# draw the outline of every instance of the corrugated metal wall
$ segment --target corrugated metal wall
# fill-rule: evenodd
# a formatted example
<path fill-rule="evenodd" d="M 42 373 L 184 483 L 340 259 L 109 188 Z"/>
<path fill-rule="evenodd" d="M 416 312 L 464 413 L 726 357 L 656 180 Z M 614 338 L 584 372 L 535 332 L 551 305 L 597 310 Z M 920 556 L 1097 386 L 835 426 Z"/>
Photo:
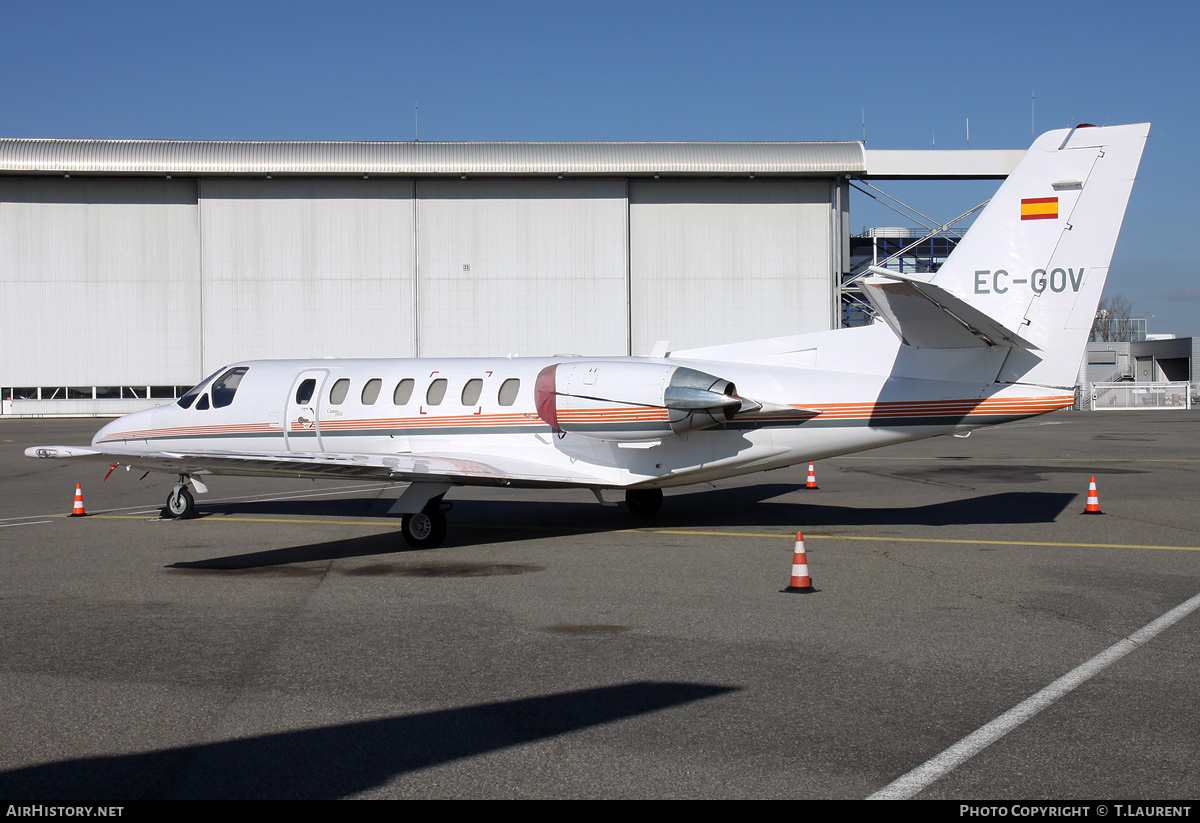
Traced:
<path fill-rule="evenodd" d="M 189 385 L 228 361 L 267 357 L 380 357 L 647 353 L 658 339 L 675 349 L 830 328 L 844 216 L 834 204 L 839 188 L 829 180 L 539 178 L 279 177 L 164 178 L 0 178 L 0 386 Z"/>

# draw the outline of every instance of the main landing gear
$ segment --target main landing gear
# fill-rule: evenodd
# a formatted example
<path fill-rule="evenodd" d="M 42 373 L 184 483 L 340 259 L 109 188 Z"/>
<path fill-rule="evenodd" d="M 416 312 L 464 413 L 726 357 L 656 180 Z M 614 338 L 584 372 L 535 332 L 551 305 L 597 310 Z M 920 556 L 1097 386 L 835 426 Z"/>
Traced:
<path fill-rule="evenodd" d="M 434 483 L 414 482 L 408 486 L 389 510 L 389 514 L 401 514 L 401 536 L 410 547 L 419 549 L 432 548 L 440 545 L 446 535 L 447 523 L 445 512 L 451 508 L 451 504 L 443 502 L 443 497 L 450 488 L 449 483 Z"/>
<path fill-rule="evenodd" d="M 438 497 L 430 501 L 420 512 L 404 514 L 401 521 L 401 532 L 404 539 L 411 547 L 421 549 L 434 547 L 440 544 L 446 535 L 447 521 L 443 508 L 442 499 Z"/>

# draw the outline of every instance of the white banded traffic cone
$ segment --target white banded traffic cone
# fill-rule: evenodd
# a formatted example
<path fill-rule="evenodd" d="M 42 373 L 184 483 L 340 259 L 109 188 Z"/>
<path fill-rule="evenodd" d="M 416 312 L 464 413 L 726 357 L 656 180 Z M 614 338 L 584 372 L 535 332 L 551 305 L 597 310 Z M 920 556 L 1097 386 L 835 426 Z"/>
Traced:
<path fill-rule="evenodd" d="M 1086 506 L 1082 514 L 1087 514 L 1096 515 L 1103 514 L 1099 506 L 1098 499 L 1098 493 L 1095 478 L 1093 475 L 1090 480 L 1088 496 Z"/>
<path fill-rule="evenodd" d="M 810 461 L 808 471 L 807 480 L 805 488 L 808 489 L 817 489 L 819 488 L 816 483 L 814 463 Z"/>
<path fill-rule="evenodd" d="M 81 485 L 77 483 L 74 499 L 73 509 L 70 517 L 81 517 L 88 516 L 84 508 Z"/>
<path fill-rule="evenodd" d="M 812 593 L 816 591 L 813 587 L 807 564 L 803 533 L 797 532 L 796 536 L 790 585 L 782 591 L 786 593 Z"/>

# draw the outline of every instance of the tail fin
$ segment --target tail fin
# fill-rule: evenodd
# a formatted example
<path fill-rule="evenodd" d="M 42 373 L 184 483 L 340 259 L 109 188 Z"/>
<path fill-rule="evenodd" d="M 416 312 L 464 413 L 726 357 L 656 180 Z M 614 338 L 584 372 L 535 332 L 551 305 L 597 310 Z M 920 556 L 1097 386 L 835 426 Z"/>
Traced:
<path fill-rule="evenodd" d="M 920 348 L 1012 347 L 995 380 L 1061 387 L 1073 386 L 1104 283 L 1150 124 L 1104 127 L 1081 127 L 1050 132 L 1038 138 L 936 275 L 901 276 L 879 270 L 863 284 L 869 299 L 908 345 Z"/>

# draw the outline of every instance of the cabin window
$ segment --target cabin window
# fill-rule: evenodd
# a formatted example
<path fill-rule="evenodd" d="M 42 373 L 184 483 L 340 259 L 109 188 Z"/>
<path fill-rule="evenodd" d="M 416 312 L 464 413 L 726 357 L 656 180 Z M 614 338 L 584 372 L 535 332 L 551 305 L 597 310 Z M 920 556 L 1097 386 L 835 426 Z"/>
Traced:
<path fill-rule="evenodd" d="M 339 405 L 344 402 L 348 394 L 350 382 L 348 378 L 341 378 L 336 381 L 331 389 L 329 401 L 331 405 Z"/>
<path fill-rule="evenodd" d="M 294 402 L 298 405 L 307 405 L 311 401 L 317 381 L 313 378 L 306 379 L 298 386 Z"/>
<path fill-rule="evenodd" d="M 195 407 L 197 411 L 198 410 L 206 410 L 210 408 L 209 400 L 209 396 L 206 392 L 200 398 Z"/>
<path fill-rule="evenodd" d="M 402 379 L 396 386 L 393 395 L 393 400 L 394 404 L 400 406 L 405 405 L 410 401 L 414 389 L 415 381 L 410 378 Z"/>
<path fill-rule="evenodd" d="M 248 371 L 248 367 L 238 367 L 229 370 L 214 382 L 211 390 L 213 406 L 217 408 L 227 407 L 231 404 L 242 379 Z"/>
<path fill-rule="evenodd" d="M 498 401 L 501 406 L 511 406 L 515 403 L 520 387 L 520 380 L 515 378 L 511 378 L 504 381 L 501 385 L 498 394 Z"/>
<path fill-rule="evenodd" d="M 375 378 L 367 381 L 363 388 L 361 395 L 361 400 L 364 405 L 373 405 L 378 398 L 381 389 L 382 383 L 381 379 Z"/>
<path fill-rule="evenodd" d="M 426 401 L 428 405 L 436 406 L 441 404 L 445 396 L 448 383 L 446 379 L 439 378 L 433 381 L 427 390 Z"/>
<path fill-rule="evenodd" d="M 461 397 L 462 405 L 467 406 L 474 406 L 478 401 L 481 394 L 483 383 L 482 379 L 476 378 L 467 381 L 463 389 Z"/>

